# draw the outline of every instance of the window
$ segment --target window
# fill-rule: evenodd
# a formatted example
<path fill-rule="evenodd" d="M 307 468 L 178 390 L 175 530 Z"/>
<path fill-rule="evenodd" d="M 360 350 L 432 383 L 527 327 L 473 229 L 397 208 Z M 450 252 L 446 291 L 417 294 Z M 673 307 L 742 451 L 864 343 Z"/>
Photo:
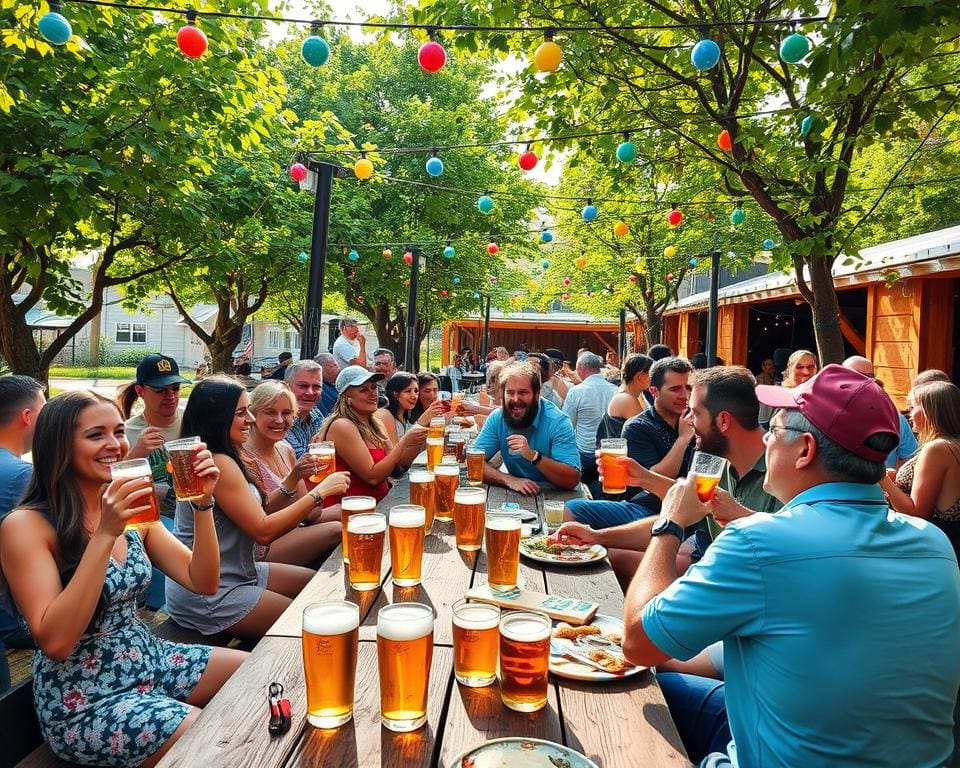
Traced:
<path fill-rule="evenodd" d="M 116 334 L 115 339 L 117 343 L 133 343 L 142 344 L 146 343 L 147 338 L 146 329 L 146 323 L 117 322 L 116 327 Z"/>
<path fill-rule="evenodd" d="M 286 350 L 299 349 L 301 345 L 300 333 L 294 331 L 284 331 L 284 349 Z"/>
<path fill-rule="evenodd" d="M 270 330 L 268 336 L 268 344 L 269 348 L 274 349 L 279 349 L 281 346 L 281 332 L 278 330 Z"/>

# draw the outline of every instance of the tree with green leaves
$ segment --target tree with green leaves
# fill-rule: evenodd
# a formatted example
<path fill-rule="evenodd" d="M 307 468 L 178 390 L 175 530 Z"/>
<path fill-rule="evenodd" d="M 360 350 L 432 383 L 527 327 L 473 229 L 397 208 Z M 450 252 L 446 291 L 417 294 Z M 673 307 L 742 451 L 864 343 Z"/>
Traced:
<path fill-rule="evenodd" d="M 750 198 L 774 222 L 781 236 L 775 264 L 793 268 L 800 294 L 811 305 L 821 360 L 838 362 L 844 354 L 839 307 L 830 269 L 839 254 L 856 252 L 861 227 L 874 210 L 872 198 L 848 195 L 852 180 L 863 174 L 864 150 L 875 143 L 895 139 L 917 145 L 935 135 L 960 98 L 955 84 L 960 64 L 951 47 L 960 29 L 955 0 L 931 0 L 902 7 L 884 0 L 856 0 L 832 6 L 827 16 L 800 27 L 809 40 L 793 40 L 784 60 L 779 54 L 781 42 L 791 34 L 789 19 L 817 16 L 823 5 L 812 0 L 707 3 L 631 1 L 604 9 L 588 3 L 530 2 L 466 5 L 448 0 L 423 0 L 411 16 L 417 23 L 513 26 L 518 18 L 537 28 L 579 27 L 584 31 L 559 31 L 556 38 L 563 48 L 563 65 L 554 73 L 536 76 L 532 64 L 514 78 L 524 94 L 514 104 L 514 115 L 550 135 L 603 128 L 630 131 L 642 157 L 674 155 L 680 163 L 696 156 L 709 162 L 716 193 L 729 195 L 731 201 Z M 530 34 L 499 34 L 458 30 L 455 43 L 458 47 L 529 56 Z M 714 41 L 718 55 L 714 66 L 698 70 L 691 61 L 691 49 L 701 38 Z M 816 43 L 807 56 L 802 53 L 811 39 Z M 722 130 L 729 150 L 718 146 Z"/>

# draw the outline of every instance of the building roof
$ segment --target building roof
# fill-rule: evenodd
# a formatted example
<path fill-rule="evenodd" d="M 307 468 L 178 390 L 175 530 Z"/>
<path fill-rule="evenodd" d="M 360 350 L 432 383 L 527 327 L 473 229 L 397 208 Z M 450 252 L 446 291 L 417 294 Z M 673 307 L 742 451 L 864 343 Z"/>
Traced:
<path fill-rule="evenodd" d="M 561 311 L 541 313 L 537 312 L 504 312 L 491 309 L 490 316 L 490 321 L 507 321 L 512 323 L 549 324 L 618 324 L 618 318 L 599 318 L 586 313 Z M 459 324 L 483 322 L 483 315 L 479 313 L 472 313 L 454 322 Z"/>

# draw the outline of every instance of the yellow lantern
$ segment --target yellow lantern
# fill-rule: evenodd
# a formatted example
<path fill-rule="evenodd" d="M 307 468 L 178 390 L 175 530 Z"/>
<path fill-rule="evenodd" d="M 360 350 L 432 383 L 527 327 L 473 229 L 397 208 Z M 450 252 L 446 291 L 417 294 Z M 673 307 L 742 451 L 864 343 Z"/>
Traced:
<path fill-rule="evenodd" d="M 538 287 L 538 286 L 535 280 L 531 280 L 528 285 L 530 290 L 532 291 L 536 291 Z"/>
<path fill-rule="evenodd" d="M 542 72 L 553 72 L 557 70 L 562 60 L 562 50 L 559 45 L 548 38 L 538 46 L 534 53 L 533 57 L 534 63 L 537 69 Z"/>
<path fill-rule="evenodd" d="M 676 255 L 677 251 L 676 247 L 669 245 L 664 250 L 664 256 L 667 258 L 672 258 Z"/>
<path fill-rule="evenodd" d="M 355 162 L 354 171 L 356 177 L 361 180 L 365 180 L 370 178 L 373 172 L 373 165 L 371 161 L 365 157 L 361 157 Z"/>
<path fill-rule="evenodd" d="M 586 258 L 584 257 L 580 257 L 575 260 L 575 263 L 577 267 L 582 269 L 586 264 Z"/>
<path fill-rule="evenodd" d="M 629 227 L 625 222 L 621 221 L 617 221 L 614 225 L 613 232 L 616 237 L 622 237 L 627 235 L 629 231 Z"/>

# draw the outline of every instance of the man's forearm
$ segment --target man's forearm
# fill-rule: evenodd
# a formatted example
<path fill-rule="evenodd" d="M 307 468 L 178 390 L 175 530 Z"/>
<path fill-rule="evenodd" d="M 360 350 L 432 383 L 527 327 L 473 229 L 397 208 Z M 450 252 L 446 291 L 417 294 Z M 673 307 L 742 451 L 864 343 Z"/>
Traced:
<path fill-rule="evenodd" d="M 630 624 L 641 622 L 643 609 L 649 601 L 661 593 L 677 579 L 676 560 L 681 543 L 674 535 L 662 535 L 650 539 L 643 558 L 625 596 L 625 623 Z"/>
<path fill-rule="evenodd" d="M 643 551 L 648 548 L 651 540 L 651 530 L 654 523 L 658 518 L 655 516 L 651 516 L 625 524 L 607 528 L 596 531 L 599 543 L 605 546 L 636 551 Z"/>
<path fill-rule="evenodd" d="M 483 473 L 483 479 L 486 484 L 507 487 L 507 475 L 491 465 L 490 463 L 485 461 Z"/>
<path fill-rule="evenodd" d="M 689 442 L 684 442 L 681 438 L 677 438 L 667 455 L 659 462 L 655 465 L 649 468 L 652 471 L 669 478 L 676 478 L 680 470 Z"/>
<path fill-rule="evenodd" d="M 580 480 L 581 473 L 570 465 L 554 460 L 547 456 L 543 455 L 536 467 L 544 476 L 547 481 L 558 487 L 565 489 L 570 490 L 576 487 Z"/>

